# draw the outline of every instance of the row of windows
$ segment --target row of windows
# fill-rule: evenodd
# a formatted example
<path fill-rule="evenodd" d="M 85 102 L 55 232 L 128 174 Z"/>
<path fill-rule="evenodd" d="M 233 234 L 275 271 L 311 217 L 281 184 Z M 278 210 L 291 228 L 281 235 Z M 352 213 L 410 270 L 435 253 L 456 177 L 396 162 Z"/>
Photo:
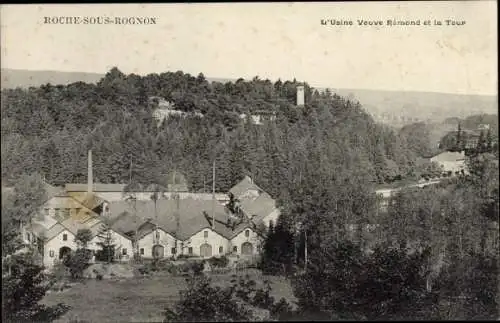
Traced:
<path fill-rule="evenodd" d="M 188 250 L 188 254 L 191 255 L 193 254 L 193 247 L 189 247 Z M 171 248 L 171 254 L 175 254 L 174 255 L 177 253 L 177 249 L 175 248 Z M 219 248 L 219 252 L 221 255 L 224 251 L 224 249 L 221 245 Z M 145 253 L 145 252 L 144 248 L 140 248 L 140 255 L 144 255 Z M 233 246 L 233 252 L 237 252 L 238 250 L 237 246 Z M 126 251 L 126 249 L 121 249 L 124 250 Z M 124 255 L 126 254 L 125 252 Z"/>
<path fill-rule="evenodd" d="M 55 217 L 63 217 L 65 218 L 70 216 L 71 212 L 72 209 L 76 215 L 77 214 L 81 211 L 81 208 L 54 208 L 54 213 Z M 50 210 L 49 208 L 45 208 L 44 210 L 44 214 L 45 216 L 49 216 Z"/>
<path fill-rule="evenodd" d="M 127 251 L 128 252 L 126 248 L 122 248 L 121 251 L 122 251 L 122 255 L 127 255 Z M 188 249 L 188 254 L 191 255 L 193 254 L 193 249 L 194 248 L 190 247 Z M 177 249 L 175 248 L 171 248 L 171 254 L 175 254 L 177 253 Z M 144 255 L 146 253 L 145 252 L 144 248 L 140 248 L 140 255 Z M 221 255 L 224 251 L 223 247 L 221 245 L 219 248 L 219 252 Z M 49 256 L 52 257 L 54 257 L 54 251 L 52 250 L 49 251 Z M 233 252 L 237 252 L 238 250 L 237 246 L 233 246 Z M 67 239 L 67 234 L 64 234 L 63 236 L 63 240 L 66 241 Z"/>
<path fill-rule="evenodd" d="M 245 237 L 249 237 L 250 235 L 250 230 L 245 230 Z M 204 231 L 204 238 L 208 238 L 208 235 L 209 231 Z"/>

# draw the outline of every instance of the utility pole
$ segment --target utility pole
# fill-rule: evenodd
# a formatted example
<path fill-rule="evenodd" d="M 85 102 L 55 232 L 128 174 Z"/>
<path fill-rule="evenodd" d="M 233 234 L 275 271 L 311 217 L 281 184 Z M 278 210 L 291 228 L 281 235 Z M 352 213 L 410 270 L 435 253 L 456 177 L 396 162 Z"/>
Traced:
<path fill-rule="evenodd" d="M 214 158 L 213 165 L 213 174 L 212 187 L 212 230 L 214 229 L 215 221 L 215 160 Z"/>
<path fill-rule="evenodd" d="M 307 271 L 308 257 L 307 240 L 307 232 L 308 231 L 304 230 L 305 244 L 304 255 L 305 259 L 304 262 L 305 266 L 304 270 L 306 274 Z"/>
<path fill-rule="evenodd" d="M 129 178 L 129 184 L 131 184 L 132 180 L 132 157 L 130 160 Z"/>

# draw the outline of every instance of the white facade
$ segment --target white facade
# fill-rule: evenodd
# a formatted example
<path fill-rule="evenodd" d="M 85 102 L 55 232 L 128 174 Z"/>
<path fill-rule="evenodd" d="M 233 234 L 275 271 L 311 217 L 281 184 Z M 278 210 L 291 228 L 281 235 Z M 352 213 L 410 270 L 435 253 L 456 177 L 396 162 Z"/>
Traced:
<path fill-rule="evenodd" d="M 249 228 L 247 228 L 231 239 L 230 243 L 231 253 L 239 255 L 257 255 L 261 249 L 262 241 L 259 235 Z"/>
<path fill-rule="evenodd" d="M 138 240 L 137 245 L 138 245 L 139 255 L 143 258 L 154 258 L 153 250 L 154 246 L 158 245 L 163 247 L 163 258 L 167 258 L 173 255 L 172 248 L 176 248 L 176 240 L 173 236 L 162 229 L 159 228 L 158 230 L 154 230 Z"/>
<path fill-rule="evenodd" d="M 70 248 L 72 252 L 77 249 L 77 245 L 75 239 L 75 237 L 69 230 L 65 229 L 57 235 L 48 241 L 45 242 L 43 249 L 43 265 L 47 268 L 54 266 L 57 262 L 61 261 L 60 257 L 60 253 L 64 247 Z"/>
<path fill-rule="evenodd" d="M 444 152 L 440 154 L 431 158 L 430 161 L 438 163 L 441 167 L 444 172 L 450 172 L 450 170 L 453 174 L 456 172 L 466 171 L 465 155 L 464 152 L 459 153 L 455 152 Z"/>
<path fill-rule="evenodd" d="M 226 238 L 214 231 L 210 228 L 206 228 L 193 235 L 190 239 L 184 241 L 183 246 L 183 255 L 191 255 L 199 257 L 203 257 L 208 258 L 214 256 L 221 256 L 229 252 L 229 248 L 230 244 Z"/>
<path fill-rule="evenodd" d="M 84 206 L 79 202 L 71 197 L 61 196 L 57 196 L 51 198 L 47 201 L 38 209 L 38 213 L 46 217 L 56 218 L 60 217 L 79 216 L 83 215 L 87 216 L 96 215 L 93 211 Z"/>
<path fill-rule="evenodd" d="M 127 260 L 133 258 L 133 246 L 132 241 L 128 238 L 110 229 L 111 239 L 111 243 L 115 245 L 115 260 Z M 104 242 L 104 238 L 97 235 L 88 243 L 87 248 L 91 250 L 97 251 L 103 249 L 99 243 Z"/>

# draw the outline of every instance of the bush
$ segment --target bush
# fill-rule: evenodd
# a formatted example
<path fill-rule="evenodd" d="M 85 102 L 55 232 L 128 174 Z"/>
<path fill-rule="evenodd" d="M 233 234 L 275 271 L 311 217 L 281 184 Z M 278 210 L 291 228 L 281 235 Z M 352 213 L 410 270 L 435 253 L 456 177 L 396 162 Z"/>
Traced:
<path fill-rule="evenodd" d="M 188 289 L 180 292 L 181 298 L 173 310 L 168 308 L 165 311 L 165 318 L 164 322 L 195 321 L 213 321 L 217 322 L 234 321 L 252 321 L 252 313 L 246 308 L 234 299 L 234 291 L 231 289 L 222 289 L 219 287 L 212 287 L 210 279 L 205 277 L 193 279 L 188 279 Z"/>
<path fill-rule="evenodd" d="M 103 248 L 102 249 L 97 251 L 96 254 L 96 260 L 104 262 L 108 262 L 109 259 L 111 259 L 111 262 L 114 262 L 115 258 L 115 250 L 114 246 L 103 246 Z"/>
<path fill-rule="evenodd" d="M 11 257 L 10 270 L 9 274 L 3 272 L 2 283 L 2 321 L 7 322 L 27 322 L 52 321 L 66 312 L 70 308 L 61 303 L 51 307 L 38 303 L 42 300 L 50 286 L 47 282 L 47 277 L 43 273 L 43 268 L 34 264 L 24 256 L 16 256 Z"/>
<path fill-rule="evenodd" d="M 222 257 L 211 257 L 208 261 L 211 266 L 215 268 L 225 268 L 227 267 L 229 263 L 229 259 L 225 256 L 220 256 Z"/>
<path fill-rule="evenodd" d="M 69 267 L 70 272 L 72 279 L 81 278 L 84 270 L 89 266 L 89 262 L 92 257 L 92 251 L 88 249 L 78 249 L 72 254 L 71 254 L 66 262 L 66 266 Z"/>
<path fill-rule="evenodd" d="M 274 303 L 274 298 L 270 294 L 271 288 L 270 283 L 266 280 L 264 289 L 257 289 L 255 281 L 250 280 L 248 276 L 238 278 L 233 275 L 232 285 L 224 289 L 211 286 L 211 280 L 204 276 L 187 279 L 188 285 L 187 290 L 181 292 L 181 299 L 176 305 L 174 310 L 167 308 L 165 321 L 252 321 L 259 319 L 251 308 L 252 307 L 265 310 L 270 315 L 270 319 L 289 319 L 293 318 L 292 308 L 285 299 L 281 299 L 278 303 Z M 269 319 L 269 317 L 263 319 Z"/>

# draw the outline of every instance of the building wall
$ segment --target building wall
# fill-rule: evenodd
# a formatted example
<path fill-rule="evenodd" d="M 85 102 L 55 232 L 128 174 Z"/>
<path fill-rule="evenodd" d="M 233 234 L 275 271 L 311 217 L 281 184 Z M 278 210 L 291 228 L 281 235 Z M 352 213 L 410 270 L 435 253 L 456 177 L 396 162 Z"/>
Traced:
<path fill-rule="evenodd" d="M 55 262 L 59 261 L 59 254 L 60 248 L 64 247 L 64 246 L 68 247 L 73 251 L 77 250 L 77 245 L 75 241 L 75 237 L 69 230 L 64 230 L 55 237 L 44 244 L 43 253 L 43 263 L 45 267 L 49 268 L 53 266 Z M 66 241 L 62 240 L 65 233 L 68 236 Z"/>
<path fill-rule="evenodd" d="M 138 241 L 138 246 L 139 252 L 142 248 L 144 250 L 144 254 L 141 254 L 140 256 L 147 259 L 153 259 L 153 246 L 157 244 L 164 246 L 164 257 L 166 258 L 172 256 L 172 248 L 176 248 L 176 240 L 173 236 L 161 229 L 158 229 L 159 236 L 159 240 L 156 239 L 154 230 L 139 240 Z"/>
<path fill-rule="evenodd" d="M 111 229 L 112 244 L 116 245 L 115 246 L 115 255 L 117 260 L 123 258 L 125 259 L 133 257 L 133 248 L 132 241 L 128 238 L 127 238 L 120 234 L 112 230 Z M 90 242 L 87 247 L 88 249 L 96 251 L 103 249 L 98 243 L 103 242 L 104 239 L 96 235 Z M 126 249 L 127 256 L 123 257 L 122 256 L 123 249 Z"/>
<path fill-rule="evenodd" d="M 447 172 L 450 171 L 453 173 L 457 172 L 456 171 L 460 172 L 461 170 L 465 170 L 465 162 L 464 160 L 460 160 L 458 161 L 437 161 L 439 164 L 443 169 L 443 171 Z"/>
<path fill-rule="evenodd" d="M 258 255 L 260 250 L 263 242 L 261 238 L 252 229 L 248 228 L 241 232 L 233 238 L 231 239 L 230 244 L 230 250 L 233 254 L 242 255 L 242 243 L 248 242 L 252 244 L 253 248 L 253 255 Z M 238 248 L 235 253 L 233 247 Z M 248 231 L 249 236 L 247 238 L 246 233 Z"/>
<path fill-rule="evenodd" d="M 82 212 L 86 212 L 95 215 L 95 213 L 89 209 L 84 206 L 80 203 L 72 198 L 66 197 L 53 197 L 43 204 L 43 206 L 38 209 L 38 214 L 55 218 L 57 215 L 56 213 L 63 215 L 65 211 L 70 216 L 74 216 Z"/>
<path fill-rule="evenodd" d="M 189 255 L 189 248 L 192 248 L 192 256 L 200 256 L 200 246 L 206 243 L 212 246 L 212 256 L 217 256 L 226 254 L 229 250 L 230 243 L 227 239 L 211 229 L 207 228 L 197 233 L 190 238 L 184 241 L 183 254 Z M 204 232 L 208 232 L 208 236 L 206 239 Z M 222 248 L 222 253 L 218 251 L 221 246 Z"/>
<path fill-rule="evenodd" d="M 190 198 L 200 200 L 212 200 L 212 193 L 202 193 L 180 192 L 177 193 L 173 192 L 166 192 L 164 194 L 166 198 L 173 198 L 173 194 L 178 194 L 180 199 L 188 199 Z M 125 200 L 126 195 L 123 194 L 123 192 L 96 192 L 95 194 L 101 198 L 109 202 Z M 151 201 L 152 192 L 138 192 L 133 194 L 137 200 L 144 201 Z M 216 200 L 220 203 L 225 204 L 229 199 L 227 195 L 219 193 L 215 195 Z"/>

